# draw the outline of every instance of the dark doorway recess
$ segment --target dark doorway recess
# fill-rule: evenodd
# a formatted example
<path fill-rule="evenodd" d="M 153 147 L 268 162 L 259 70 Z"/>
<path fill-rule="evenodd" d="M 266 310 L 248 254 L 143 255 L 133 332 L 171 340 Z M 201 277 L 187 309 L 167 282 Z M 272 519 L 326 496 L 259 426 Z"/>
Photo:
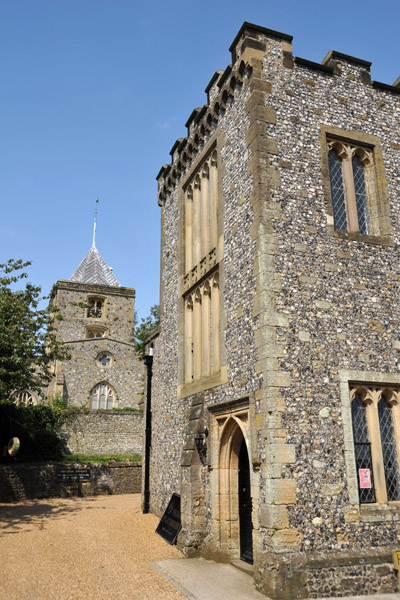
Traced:
<path fill-rule="evenodd" d="M 252 524 L 252 506 L 250 482 L 250 468 L 247 447 L 244 438 L 241 444 L 239 455 L 239 467 L 238 471 L 239 483 L 239 515 L 240 537 L 240 559 L 253 565 Z"/>

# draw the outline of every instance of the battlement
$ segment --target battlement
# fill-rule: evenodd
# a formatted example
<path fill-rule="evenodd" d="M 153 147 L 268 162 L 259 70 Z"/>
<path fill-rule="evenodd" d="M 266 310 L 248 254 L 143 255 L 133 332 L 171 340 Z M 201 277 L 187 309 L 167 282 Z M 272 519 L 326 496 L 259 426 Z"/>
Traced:
<path fill-rule="evenodd" d="M 235 102 L 235 92 L 251 79 L 254 66 L 258 66 L 264 59 L 270 44 L 278 44 L 281 48 L 281 69 L 307 69 L 324 76 L 333 78 L 346 77 L 360 82 L 371 88 L 371 93 L 381 93 L 400 94 L 400 76 L 392 85 L 372 80 L 370 72 L 371 62 L 336 51 L 330 51 L 320 63 L 293 56 L 292 49 L 293 36 L 246 22 L 244 22 L 229 49 L 233 62 L 224 70 L 217 70 L 204 90 L 207 95 L 207 103 L 201 107 L 195 108 L 186 122 L 187 137 L 177 139 L 170 150 L 171 162 L 162 166 L 156 178 L 158 182 L 158 202 L 161 206 L 177 183 L 187 171 L 193 161 L 217 126 L 220 118 L 225 112 L 230 102 Z"/>

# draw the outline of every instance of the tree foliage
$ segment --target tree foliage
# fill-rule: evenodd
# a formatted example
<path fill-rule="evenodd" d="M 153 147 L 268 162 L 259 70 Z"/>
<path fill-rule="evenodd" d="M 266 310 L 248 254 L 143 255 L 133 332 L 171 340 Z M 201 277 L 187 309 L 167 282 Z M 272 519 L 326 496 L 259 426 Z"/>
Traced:
<path fill-rule="evenodd" d="M 145 350 L 145 344 L 147 339 L 153 330 L 158 326 L 160 321 L 159 316 L 159 305 L 155 304 L 150 309 L 150 315 L 145 318 L 141 318 L 141 322 L 135 327 L 135 348 L 140 358 L 143 358 Z"/>
<path fill-rule="evenodd" d="M 0 264 L 0 399 L 7 400 L 12 393 L 27 390 L 35 391 L 40 393 L 42 389 L 51 379 L 50 367 L 55 359 L 62 360 L 68 358 L 68 351 L 55 337 L 55 324 L 58 317 L 56 308 L 51 306 L 44 309 L 39 308 L 40 301 L 46 298 L 40 296 L 41 288 L 26 282 L 24 289 L 14 289 L 15 284 L 21 285 L 21 280 L 27 278 L 27 273 L 23 270 L 31 264 L 20 260 L 11 259 L 5 264 Z"/>
<path fill-rule="evenodd" d="M 0 401 L 0 449 L 6 446 L 11 438 L 18 437 L 20 441 L 20 448 L 13 462 L 45 461 L 52 460 L 61 460 L 65 452 L 65 444 L 59 435 L 59 430 L 65 418 L 63 410 L 49 403 L 35 406 L 26 406 L 22 404 L 17 405 L 10 401 Z M 0 460 L 9 461 L 9 456 L 7 455 Z"/>

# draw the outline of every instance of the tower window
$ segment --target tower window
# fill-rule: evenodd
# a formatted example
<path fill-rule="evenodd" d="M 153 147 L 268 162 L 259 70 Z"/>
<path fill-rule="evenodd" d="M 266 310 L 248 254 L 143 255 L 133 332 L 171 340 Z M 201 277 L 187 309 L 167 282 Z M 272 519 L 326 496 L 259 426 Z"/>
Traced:
<path fill-rule="evenodd" d="M 99 354 L 97 358 L 98 363 L 104 367 L 105 367 L 109 366 L 112 362 L 112 356 L 110 353 L 106 352 L 103 352 Z"/>
<path fill-rule="evenodd" d="M 103 338 L 106 332 L 107 331 L 103 328 L 93 327 L 87 327 L 86 330 L 86 339 L 94 339 Z"/>
<path fill-rule="evenodd" d="M 336 230 L 355 232 L 367 235 L 371 233 L 369 202 L 369 185 L 374 177 L 373 168 L 373 151 L 358 146 L 331 140 L 328 144 L 329 150 L 329 168 L 333 209 L 334 225 Z"/>

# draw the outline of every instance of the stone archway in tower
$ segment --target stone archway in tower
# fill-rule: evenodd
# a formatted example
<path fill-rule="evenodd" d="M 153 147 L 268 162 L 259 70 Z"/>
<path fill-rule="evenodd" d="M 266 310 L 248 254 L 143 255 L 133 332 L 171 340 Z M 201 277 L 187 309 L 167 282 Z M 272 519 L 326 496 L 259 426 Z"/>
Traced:
<path fill-rule="evenodd" d="M 252 524 L 251 487 L 251 472 L 249 459 L 248 408 L 216 416 L 216 435 L 214 441 L 214 462 L 212 486 L 214 490 L 213 496 L 214 530 L 219 542 L 219 548 L 222 553 L 230 557 L 241 558 L 252 563 Z"/>

